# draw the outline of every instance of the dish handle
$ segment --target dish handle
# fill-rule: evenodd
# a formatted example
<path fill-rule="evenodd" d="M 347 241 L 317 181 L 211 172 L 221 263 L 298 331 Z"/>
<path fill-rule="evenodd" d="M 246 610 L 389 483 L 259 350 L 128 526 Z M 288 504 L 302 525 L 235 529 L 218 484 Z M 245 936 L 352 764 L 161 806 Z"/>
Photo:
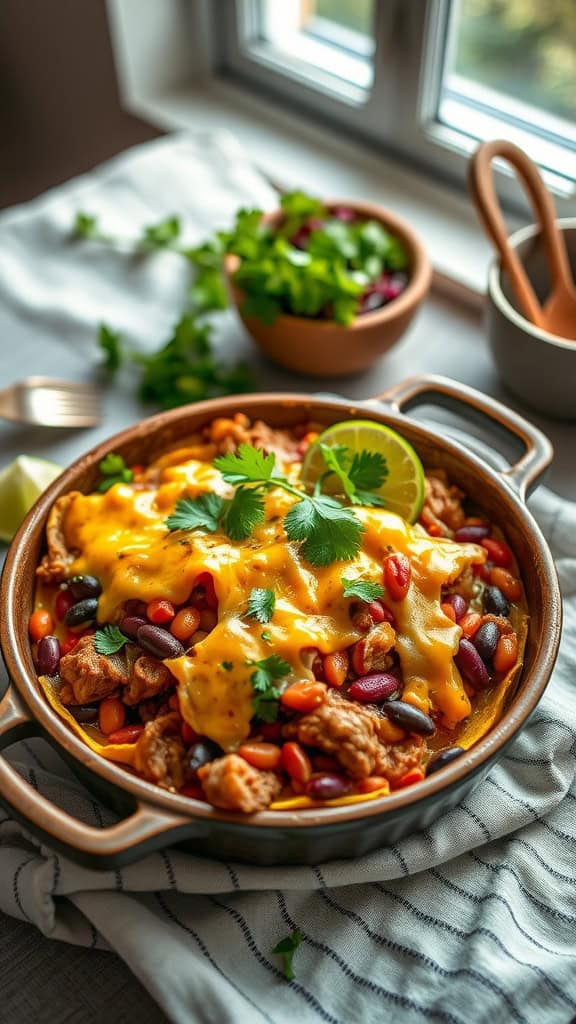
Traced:
<path fill-rule="evenodd" d="M 194 834 L 194 822 L 189 818 L 165 811 L 135 800 L 133 812 L 113 825 L 102 828 L 87 825 L 53 804 L 29 784 L 4 757 L 0 755 L 0 801 L 12 815 L 50 847 L 55 849 L 90 867 L 105 869 L 115 867 L 134 859 L 134 850 L 137 846 L 140 856 Z M 38 733 L 38 729 L 14 687 L 10 685 L 0 703 L 0 751 L 18 740 Z"/>
<path fill-rule="evenodd" d="M 464 384 L 439 375 L 417 375 L 393 386 L 370 400 L 385 403 L 395 412 L 401 414 L 406 410 L 431 399 L 436 403 L 453 409 L 463 405 L 486 418 L 492 423 L 512 434 L 523 443 L 525 450 L 521 457 L 507 469 L 500 472 L 500 476 L 516 491 L 522 500 L 526 498 L 543 472 L 553 459 L 553 448 L 546 435 L 526 419 L 496 400 Z"/>

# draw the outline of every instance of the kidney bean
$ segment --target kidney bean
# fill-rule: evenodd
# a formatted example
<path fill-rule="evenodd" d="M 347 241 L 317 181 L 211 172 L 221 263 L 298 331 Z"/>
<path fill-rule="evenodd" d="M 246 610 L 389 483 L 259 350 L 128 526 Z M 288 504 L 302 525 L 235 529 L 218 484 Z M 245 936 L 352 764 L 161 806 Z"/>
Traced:
<path fill-rule="evenodd" d="M 88 724 L 97 722 L 99 715 L 99 705 L 82 705 L 72 706 L 68 709 L 76 720 L 81 724 Z"/>
<path fill-rule="evenodd" d="M 35 642 L 39 642 L 42 638 L 52 634 L 53 628 L 53 622 L 52 617 L 48 611 L 44 609 L 37 609 L 31 615 L 29 621 L 29 631 L 31 639 Z"/>
<path fill-rule="evenodd" d="M 510 606 L 509 602 L 500 589 L 497 586 L 491 585 L 484 590 L 484 607 L 487 612 L 500 616 L 506 617 L 509 614 Z"/>
<path fill-rule="evenodd" d="M 354 681 L 348 690 L 348 694 L 351 698 L 361 702 L 370 702 L 379 703 L 388 700 L 399 688 L 399 683 L 397 678 L 391 674 L 387 673 L 374 673 L 372 674 L 363 676 Z"/>
<path fill-rule="evenodd" d="M 199 768 L 221 756 L 223 752 L 219 745 L 209 739 L 198 740 L 187 751 L 185 763 L 186 771 L 188 777 L 195 775 Z"/>
<path fill-rule="evenodd" d="M 60 589 L 55 597 L 54 609 L 56 617 L 59 621 L 63 621 L 67 612 L 77 601 L 68 589 Z"/>
<path fill-rule="evenodd" d="M 456 614 L 452 605 L 447 603 L 443 602 L 440 607 L 445 616 L 449 618 L 452 622 L 456 623 Z"/>
<path fill-rule="evenodd" d="M 480 655 L 485 662 L 489 661 L 493 658 L 499 638 L 499 631 L 497 625 L 493 622 L 489 621 L 482 624 L 477 631 L 473 640 L 473 644 Z"/>
<path fill-rule="evenodd" d="M 479 543 L 489 535 L 491 531 L 489 526 L 485 525 L 476 524 L 472 525 L 465 525 L 454 532 L 454 540 L 459 543 Z"/>
<path fill-rule="evenodd" d="M 490 583 L 499 588 L 507 599 L 512 602 L 519 601 L 522 595 L 522 587 L 518 578 L 514 576 L 507 570 L 501 567 L 495 566 L 490 573 Z"/>
<path fill-rule="evenodd" d="M 352 647 L 352 667 L 354 672 L 359 676 L 363 675 L 365 671 L 365 664 L 366 640 L 360 640 Z"/>
<path fill-rule="evenodd" d="M 424 771 L 419 767 L 415 767 L 411 769 L 395 782 L 393 788 L 398 789 L 405 788 L 423 780 L 425 776 Z"/>
<path fill-rule="evenodd" d="M 144 731 L 144 724 L 131 724 L 120 728 L 108 734 L 108 742 L 115 744 L 135 744 Z"/>
<path fill-rule="evenodd" d="M 216 610 L 218 606 L 218 600 L 215 589 L 214 580 L 211 574 L 207 572 L 203 572 L 195 579 L 190 602 L 201 611 L 204 608 L 210 608 Z"/>
<path fill-rule="evenodd" d="M 37 650 L 37 665 L 39 673 L 46 676 L 52 676 L 57 675 L 60 658 L 60 644 L 58 639 L 54 636 L 48 635 L 40 639 Z"/>
<path fill-rule="evenodd" d="M 137 631 L 136 638 L 139 645 L 160 659 L 178 658 L 184 654 L 184 647 L 180 641 L 165 629 L 151 624 L 146 624 L 139 627 Z"/>
<path fill-rule="evenodd" d="M 95 577 L 88 575 L 75 575 L 68 580 L 68 588 L 76 601 L 80 601 L 86 598 L 95 598 L 99 596 L 102 589 L 99 580 Z"/>
<path fill-rule="evenodd" d="M 351 783 L 349 779 L 342 775 L 332 774 L 324 774 L 311 779 L 308 783 L 306 791 L 308 796 L 315 800 L 328 800 L 337 799 L 347 794 L 351 788 Z"/>
<path fill-rule="evenodd" d="M 460 620 L 459 624 L 464 637 L 471 639 L 476 633 L 482 622 L 482 616 L 476 612 L 472 612 L 467 614 Z"/>
<path fill-rule="evenodd" d="M 411 577 L 411 565 L 407 556 L 401 553 L 395 553 L 387 557 L 384 562 L 384 583 L 390 597 L 393 601 L 402 601 L 406 596 L 410 585 Z"/>
<path fill-rule="evenodd" d="M 180 610 L 176 615 L 169 628 L 171 633 L 182 643 L 186 643 L 198 629 L 200 622 L 200 612 L 195 608 L 189 606 Z"/>
<path fill-rule="evenodd" d="M 171 601 L 160 598 L 152 600 L 147 606 L 146 611 L 147 618 L 154 624 L 163 625 L 172 621 L 176 614 L 174 606 Z"/>
<path fill-rule="evenodd" d="M 95 620 L 98 607 L 98 599 L 94 597 L 90 597 L 79 601 L 68 610 L 65 616 L 64 621 L 67 626 L 76 626 Z"/>
<path fill-rule="evenodd" d="M 338 774 L 341 770 L 341 766 L 337 759 L 325 754 L 313 754 L 312 761 L 314 771 L 318 773 L 334 773 Z"/>
<path fill-rule="evenodd" d="M 386 620 L 387 616 L 386 615 L 385 608 L 379 600 L 374 600 L 368 603 L 367 609 L 374 623 L 380 623 Z"/>
<path fill-rule="evenodd" d="M 292 779 L 304 784 L 308 782 L 311 776 L 312 770 L 310 759 L 305 751 L 299 743 L 295 742 L 288 742 L 283 745 L 281 753 L 281 766 Z"/>
<path fill-rule="evenodd" d="M 496 566 L 507 567 L 512 563 L 513 558 L 511 550 L 505 543 L 494 538 L 484 538 L 481 543 L 488 553 L 489 558 Z"/>
<path fill-rule="evenodd" d="M 100 730 L 106 735 L 115 732 L 123 727 L 125 723 L 126 711 L 125 706 L 122 702 L 119 697 L 111 696 L 106 698 L 100 703 L 99 710 L 98 719 Z"/>
<path fill-rule="evenodd" d="M 462 755 L 465 752 L 463 748 L 458 746 L 455 746 L 442 751 L 430 760 L 426 768 L 426 776 L 431 775 Z"/>
<path fill-rule="evenodd" d="M 281 748 L 273 743 L 253 741 L 241 744 L 238 750 L 238 754 L 248 763 L 257 769 L 272 771 L 277 770 L 280 766 L 282 755 Z"/>
<path fill-rule="evenodd" d="M 452 593 L 443 598 L 443 603 L 449 605 L 453 608 L 455 615 L 455 620 L 458 624 L 466 613 L 467 609 L 467 600 L 461 595 L 456 593 Z"/>
<path fill-rule="evenodd" d="M 218 616 L 216 611 L 211 608 L 200 610 L 200 617 L 199 624 L 201 629 L 208 633 L 214 629 L 218 621 Z"/>
<path fill-rule="evenodd" d="M 483 688 L 488 686 L 490 681 L 489 674 L 480 654 L 472 642 L 465 638 L 462 638 L 459 645 L 459 649 L 454 659 L 457 666 L 466 680 L 476 687 Z"/>
<path fill-rule="evenodd" d="M 436 731 L 436 727 L 432 719 L 419 709 L 410 704 L 400 701 L 391 701 L 383 705 L 382 709 L 386 715 L 393 723 L 410 732 L 424 736 L 432 736 Z"/>
<path fill-rule="evenodd" d="M 138 630 L 143 626 L 147 625 L 147 620 L 135 615 L 127 615 L 120 621 L 120 630 L 132 639 L 136 638 Z"/>
<path fill-rule="evenodd" d="M 290 685 L 282 694 L 280 698 L 281 703 L 286 707 L 304 713 L 311 711 L 317 707 L 325 701 L 327 692 L 327 688 L 324 683 L 305 680 Z"/>
<path fill-rule="evenodd" d="M 495 670 L 500 673 L 504 673 L 513 668 L 516 663 L 518 654 L 518 639 L 515 633 L 503 634 L 499 639 L 493 661 Z"/>
<path fill-rule="evenodd" d="M 126 616 L 136 616 L 146 621 L 147 604 L 143 601 L 138 599 L 130 599 L 124 603 L 124 611 Z"/>
<path fill-rule="evenodd" d="M 360 780 L 356 784 L 356 789 L 358 793 L 367 794 L 383 789 L 389 789 L 389 785 L 388 781 L 385 777 L 377 776 L 371 776 Z"/>
<path fill-rule="evenodd" d="M 322 669 L 324 678 L 328 684 L 334 687 L 340 687 L 345 682 L 349 667 L 349 657 L 348 653 L 345 649 L 344 651 L 334 652 L 325 656 L 322 661 Z"/>

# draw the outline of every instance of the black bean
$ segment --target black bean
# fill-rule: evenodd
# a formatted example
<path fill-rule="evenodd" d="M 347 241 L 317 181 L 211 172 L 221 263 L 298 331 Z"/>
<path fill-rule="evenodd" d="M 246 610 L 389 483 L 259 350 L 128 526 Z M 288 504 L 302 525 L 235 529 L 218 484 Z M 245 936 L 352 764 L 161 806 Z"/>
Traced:
<path fill-rule="evenodd" d="M 485 662 L 489 661 L 493 658 L 499 638 L 499 632 L 498 627 L 495 622 L 488 622 L 482 624 L 474 636 L 472 641 L 477 651 Z"/>
<path fill-rule="evenodd" d="M 138 630 L 136 636 L 137 642 L 146 650 L 161 659 L 177 658 L 183 655 L 185 648 L 172 634 L 158 626 L 150 624 L 144 624 Z"/>
<path fill-rule="evenodd" d="M 401 701 L 391 701 L 382 705 L 382 709 L 390 720 L 401 728 L 419 735 L 430 736 L 434 734 L 436 730 L 435 724 L 431 718 L 420 710 L 412 705 Z"/>
<path fill-rule="evenodd" d="M 214 760 L 222 755 L 223 751 L 216 743 L 208 739 L 203 739 L 195 742 L 189 749 L 186 755 L 185 766 L 187 777 L 193 777 L 201 766 Z"/>
<path fill-rule="evenodd" d="M 85 598 L 91 598 L 98 597 L 101 593 L 102 588 L 98 579 L 89 575 L 75 575 L 68 580 L 68 589 L 76 600 L 79 601 Z"/>
<path fill-rule="evenodd" d="M 60 644 L 57 638 L 49 635 L 44 637 L 39 641 L 37 651 L 37 665 L 39 674 L 47 676 L 55 676 L 58 671 L 58 667 L 60 659 Z"/>
<path fill-rule="evenodd" d="M 429 776 L 447 765 L 465 753 L 464 749 L 458 746 L 454 746 L 443 751 L 436 755 L 428 764 L 426 768 L 426 776 Z"/>
<path fill-rule="evenodd" d="M 509 614 L 510 606 L 509 602 L 500 589 L 495 586 L 488 586 L 484 593 L 484 605 L 486 612 L 500 616 L 506 616 Z"/>
<path fill-rule="evenodd" d="M 86 598 L 78 602 L 67 611 L 64 621 L 67 626 L 77 626 L 95 620 L 98 607 L 98 598 L 90 598 Z"/>
<path fill-rule="evenodd" d="M 139 628 L 148 624 L 146 619 L 136 615 L 127 615 L 120 621 L 120 630 L 131 638 L 135 639 Z"/>
<path fill-rule="evenodd" d="M 98 705 L 86 705 L 70 706 L 68 709 L 76 720 L 80 723 L 93 723 L 98 721 L 99 713 L 99 709 Z"/>

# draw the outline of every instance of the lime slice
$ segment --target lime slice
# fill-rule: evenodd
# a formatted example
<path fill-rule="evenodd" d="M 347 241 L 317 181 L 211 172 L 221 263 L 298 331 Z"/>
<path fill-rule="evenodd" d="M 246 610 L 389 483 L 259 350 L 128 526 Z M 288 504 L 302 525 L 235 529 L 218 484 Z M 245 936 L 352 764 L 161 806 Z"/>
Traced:
<path fill-rule="evenodd" d="M 410 444 L 399 434 L 386 426 L 365 420 L 350 420 L 335 424 L 324 431 L 307 451 L 303 461 L 301 475 L 304 483 L 311 485 L 327 470 L 320 446 L 322 444 L 330 446 L 343 445 L 353 454 L 364 450 L 381 453 L 385 459 L 388 473 L 383 483 L 377 492 L 383 501 L 385 508 L 412 523 L 418 518 L 424 499 L 424 472 L 420 459 Z M 328 478 L 324 491 L 338 492 L 339 484 L 335 478 Z"/>
<path fill-rule="evenodd" d="M 18 457 L 0 473 L 0 541 L 10 541 L 29 510 L 40 495 L 62 471 L 62 467 L 42 458 L 22 455 Z"/>

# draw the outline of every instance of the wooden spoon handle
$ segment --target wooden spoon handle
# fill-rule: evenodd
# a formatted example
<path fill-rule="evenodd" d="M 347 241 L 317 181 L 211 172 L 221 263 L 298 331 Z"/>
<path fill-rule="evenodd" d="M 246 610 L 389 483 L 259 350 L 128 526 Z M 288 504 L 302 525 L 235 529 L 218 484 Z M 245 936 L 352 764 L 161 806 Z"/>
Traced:
<path fill-rule="evenodd" d="M 482 143 L 473 155 L 469 167 L 469 179 L 472 196 L 485 229 L 495 243 L 524 314 L 538 326 L 545 326 L 542 309 L 516 251 L 509 245 L 507 232 L 495 188 L 491 163 L 496 156 L 508 161 L 522 181 L 529 196 L 545 242 L 550 268 L 553 292 L 560 284 L 571 288 L 571 275 L 564 243 L 555 223 L 555 211 L 552 199 L 543 182 L 537 167 L 519 147 L 505 140 L 495 140 Z"/>

